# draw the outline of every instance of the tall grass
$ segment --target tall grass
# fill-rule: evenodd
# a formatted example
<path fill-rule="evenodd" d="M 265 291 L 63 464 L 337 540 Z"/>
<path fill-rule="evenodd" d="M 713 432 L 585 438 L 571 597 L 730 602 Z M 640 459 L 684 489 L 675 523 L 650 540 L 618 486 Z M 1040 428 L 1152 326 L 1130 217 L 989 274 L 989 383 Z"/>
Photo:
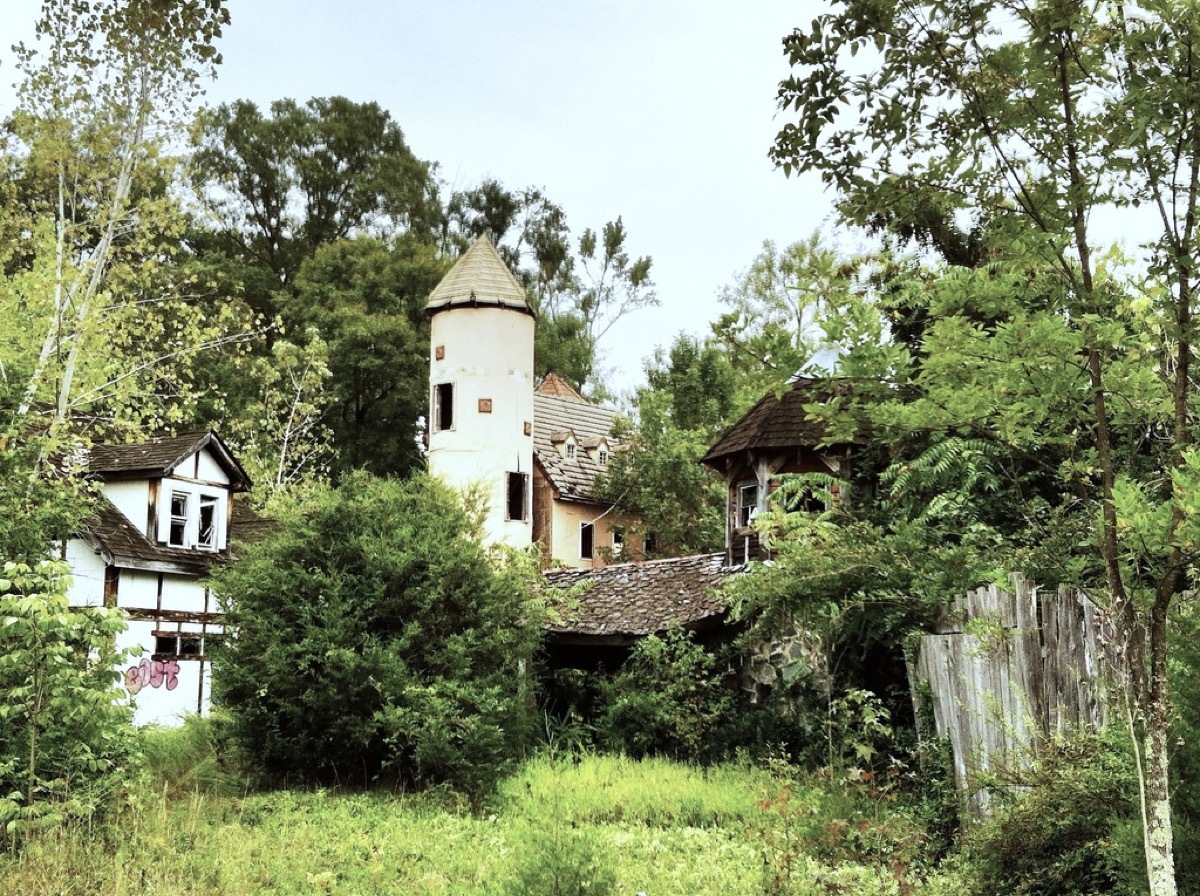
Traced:
<path fill-rule="evenodd" d="M 633 761 L 617 757 L 585 756 L 576 761 L 536 758 L 503 785 L 490 810 L 474 815 L 438 796 L 283 790 L 253 793 L 212 748 L 212 733 L 186 729 L 148 734 L 146 753 L 151 774 L 115 823 L 96 833 L 80 828 L 48 832 L 19 854 L 0 855 L 0 894 L 19 896 L 251 896 L 255 894 L 424 894 L 428 896 L 568 896 L 629 896 L 641 892 L 658 896 L 760 896 L 765 892 L 766 827 L 777 823 L 765 797 L 780 787 L 769 771 L 735 766 L 700 769 L 662 760 Z M 789 878 L 787 894 L 826 894 L 851 881 L 854 887 L 839 892 L 896 894 L 886 868 L 829 864 L 801 855 L 802 870 Z M 819 807 L 820 800 L 792 781 L 794 798 Z M 957 892 L 943 881 L 923 881 L 923 892 Z"/>

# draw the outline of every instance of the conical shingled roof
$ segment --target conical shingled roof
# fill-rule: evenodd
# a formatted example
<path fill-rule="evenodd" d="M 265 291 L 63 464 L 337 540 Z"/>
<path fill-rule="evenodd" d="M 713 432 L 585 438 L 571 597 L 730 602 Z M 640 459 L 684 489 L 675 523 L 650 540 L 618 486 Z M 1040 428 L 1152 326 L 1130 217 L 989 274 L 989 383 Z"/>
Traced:
<path fill-rule="evenodd" d="M 425 311 L 431 315 L 454 307 L 497 306 L 534 314 L 526 299 L 526 294 L 485 233 L 480 236 L 455 264 L 429 296 Z"/>

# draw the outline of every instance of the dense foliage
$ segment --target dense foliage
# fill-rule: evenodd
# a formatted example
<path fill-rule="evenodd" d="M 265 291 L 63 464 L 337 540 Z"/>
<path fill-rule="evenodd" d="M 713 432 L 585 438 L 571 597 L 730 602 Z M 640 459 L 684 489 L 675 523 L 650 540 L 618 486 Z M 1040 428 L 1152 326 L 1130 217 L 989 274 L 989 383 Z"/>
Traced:
<path fill-rule="evenodd" d="M 92 819 L 108 807 L 115 790 L 125 781 L 133 745 L 130 708 L 121 700 L 115 666 L 124 658 L 113 651 L 113 639 L 125 626 L 123 613 L 108 608 L 69 608 L 66 595 L 69 571 L 63 563 L 44 560 L 34 565 L 6 562 L 0 570 L 0 730 L 0 847 L 23 841 L 33 833 L 72 819 Z"/>
<path fill-rule="evenodd" d="M 281 515 L 278 533 L 246 548 L 239 560 L 216 573 L 215 588 L 223 602 L 232 636 L 214 668 L 215 700 L 233 716 L 237 740 L 270 779 L 368 785 L 383 780 L 421 788 L 444 782 L 475 796 L 487 791 L 520 753 L 529 733 L 527 670 L 537 633 L 530 557 L 512 555 L 497 564 L 476 541 L 468 515 L 444 486 L 426 476 L 400 481 L 355 474 L 335 488 L 320 489 Z"/>

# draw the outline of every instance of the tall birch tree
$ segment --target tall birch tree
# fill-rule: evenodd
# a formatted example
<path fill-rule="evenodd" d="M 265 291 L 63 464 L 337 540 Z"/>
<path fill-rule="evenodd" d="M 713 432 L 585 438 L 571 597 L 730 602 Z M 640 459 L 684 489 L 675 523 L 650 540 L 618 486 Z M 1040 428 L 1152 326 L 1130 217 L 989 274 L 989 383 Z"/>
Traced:
<path fill-rule="evenodd" d="M 157 390 L 167 409 L 187 385 L 170 366 L 204 347 L 240 339 L 225 323 L 211 321 L 187 301 L 205 285 L 168 268 L 182 232 L 182 218 L 167 186 L 173 172 L 167 153 L 185 112 L 221 59 L 214 45 L 229 17 L 220 0 L 167 3 L 156 0 L 44 0 L 34 43 L 15 47 L 23 78 L 20 107 L 8 124 L 13 167 L 30 188 L 25 261 L 7 292 L 14 305 L 39 332 L 23 370 L 26 380 L 17 408 L 19 418 L 46 407 L 55 429 L 80 409 L 122 392 L 127 398 L 108 411 L 109 423 L 120 424 Z"/>

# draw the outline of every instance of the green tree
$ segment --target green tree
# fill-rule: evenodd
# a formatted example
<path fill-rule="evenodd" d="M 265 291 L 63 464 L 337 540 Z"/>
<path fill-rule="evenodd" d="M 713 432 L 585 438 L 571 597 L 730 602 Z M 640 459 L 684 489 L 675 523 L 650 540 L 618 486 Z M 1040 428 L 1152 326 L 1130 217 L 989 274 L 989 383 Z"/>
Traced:
<path fill-rule="evenodd" d="M 18 843 L 29 834 L 57 822 L 93 816 L 109 802 L 132 755 L 133 735 L 129 706 L 121 701 L 115 667 L 123 658 L 111 648 L 116 634 L 126 626 L 122 611 L 104 608 L 69 608 L 66 593 L 69 571 L 64 563 L 43 560 L 33 565 L 6 561 L 0 574 L 0 691 L 0 845 Z"/>
<path fill-rule="evenodd" d="M 478 798 L 518 756 L 530 732 L 528 671 L 537 637 L 538 616 L 532 598 L 536 575 L 533 555 L 490 556 L 479 544 L 468 515 L 444 486 L 425 476 L 403 481 L 358 474 L 346 477 L 337 489 L 319 489 L 281 514 L 278 534 L 241 550 L 239 560 L 217 571 L 214 586 L 223 603 L 231 636 L 214 669 L 215 695 L 231 714 L 239 742 L 270 778 L 369 784 L 386 780 L 422 787 L 446 782 Z"/>
<path fill-rule="evenodd" d="M 1073 4 L 1054 0 L 1015 5 L 975 0 L 908 4 L 850 0 L 784 39 L 795 74 L 780 85 L 779 105 L 798 118 L 781 129 L 771 154 L 786 171 L 815 170 L 839 192 L 841 213 L 852 222 L 868 224 L 878 208 L 895 209 L 894 232 L 921 236 L 915 222 L 931 209 L 944 220 L 987 222 L 982 266 L 946 266 L 927 301 L 929 319 L 917 368 L 893 356 L 892 382 L 919 387 L 920 400 L 880 415 L 882 423 L 912 430 L 985 430 L 1030 453 L 1053 447 L 1068 455 L 1059 472 L 1093 534 L 1090 546 L 1116 620 L 1120 675 L 1131 727 L 1141 731 L 1140 766 L 1147 869 L 1152 894 L 1175 893 L 1168 773 L 1168 622 L 1173 604 L 1191 584 L 1197 540 L 1193 496 L 1198 485 L 1192 376 L 1200 156 L 1200 122 L 1193 99 L 1200 77 L 1192 62 L 1200 33 L 1200 12 L 1190 5 L 1158 2 Z M 1150 210 L 1138 223 L 1147 237 L 1135 263 L 1100 254 L 1095 223 L 1112 208 Z"/>
<path fill-rule="evenodd" d="M 196 121 L 190 172 L 192 184 L 207 218 L 207 233 L 197 234 L 197 248 L 210 248 L 227 258 L 246 286 L 246 299 L 254 310 L 272 319 L 278 311 L 277 292 L 292 289 L 301 266 L 322 245 L 357 235 L 389 237 L 406 231 L 431 242 L 439 229 L 442 213 L 430 163 L 419 160 L 411 151 L 398 124 L 377 103 L 355 103 L 343 97 L 313 98 L 302 105 L 288 99 L 274 101 L 266 115 L 252 102 L 241 100 L 206 111 Z"/>
<path fill-rule="evenodd" d="M 346 240 L 320 247 L 302 266 L 296 281 L 296 294 L 285 301 L 284 310 L 300 329 L 292 338 L 303 339 L 308 332 L 319 336 L 329 346 L 325 423 L 333 438 L 332 472 L 339 474 L 361 468 L 378 475 L 403 475 L 423 465 L 418 424 L 428 408 L 429 328 L 423 305 L 450 265 L 431 246 L 406 233 L 389 244 L 370 238 Z"/>
<path fill-rule="evenodd" d="M 622 449 L 614 454 L 598 486 L 611 501 L 637 521 L 633 531 L 654 535 L 657 552 L 669 556 L 720 550 L 724 542 L 725 491 L 719 480 L 699 464 L 700 457 L 743 408 L 736 399 L 737 376 L 726 354 L 718 344 L 702 344 L 688 336 L 679 336 L 667 352 L 660 350 L 646 368 L 647 384 L 636 393 L 637 422 L 621 435 Z"/>
<path fill-rule="evenodd" d="M 218 0 L 176 5 L 110 0 L 87 4 L 47 0 L 37 25 L 37 44 L 17 46 L 18 64 L 23 74 L 20 108 L 8 123 L 7 164 L 19 247 L 6 258 L 5 320 L 14 335 L 5 339 L 5 349 L 30 360 L 17 362 L 27 380 L 17 412 L 23 417 L 35 406 L 51 406 L 57 425 L 85 410 L 120 426 L 136 413 L 160 423 L 189 399 L 186 363 L 201 347 L 235 337 L 220 316 L 196 317 L 183 299 L 197 287 L 168 269 L 182 218 L 166 187 L 172 172 L 162 153 L 181 115 L 219 60 L 214 45 L 229 17 Z M 177 381 L 172 390 L 157 377 Z"/>

